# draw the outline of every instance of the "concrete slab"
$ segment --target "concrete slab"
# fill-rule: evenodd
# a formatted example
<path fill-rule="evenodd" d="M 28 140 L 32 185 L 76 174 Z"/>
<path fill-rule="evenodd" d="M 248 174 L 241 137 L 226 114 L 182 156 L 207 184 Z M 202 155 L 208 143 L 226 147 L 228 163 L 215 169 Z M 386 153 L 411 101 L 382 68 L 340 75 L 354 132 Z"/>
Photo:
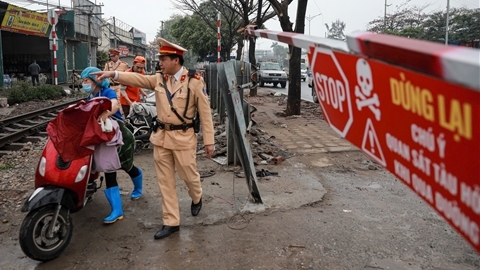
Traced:
<path fill-rule="evenodd" d="M 207 159 L 199 159 L 197 163 L 199 170 L 214 170 L 216 174 L 202 180 L 203 195 L 203 209 L 197 217 L 193 217 L 190 212 L 191 199 L 188 194 L 187 187 L 183 181 L 177 178 L 177 194 L 179 203 L 182 226 L 205 225 L 210 225 L 223 223 L 244 214 L 259 213 L 266 211 L 274 211 L 294 209 L 316 202 L 321 201 L 326 192 L 319 180 L 319 175 L 315 175 L 306 165 L 302 164 L 298 157 L 293 157 L 284 161 L 279 165 L 256 165 L 257 172 L 262 169 L 277 173 L 277 176 L 257 177 L 258 187 L 264 203 L 260 204 L 254 204 L 249 192 L 245 178 L 239 177 L 244 173 L 240 166 L 226 166 Z M 158 197 L 160 193 L 156 184 L 154 171 L 144 171 L 144 176 L 147 180 L 145 188 L 146 196 Z M 152 153 L 148 150 L 137 156 L 135 162 L 144 166 L 153 162 L 151 157 Z M 120 185 L 123 191 L 122 195 L 129 198 L 130 180 L 122 173 L 119 178 L 123 178 Z M 152 221 L 151 217 L 145 217 L 143 227 L 156 227 L 161 226 L 161 220 Z M 159 209 L 151 213 L 161 213 L 161 202 L 156 200 L 149 207 Z M 130 203 L 126 203 L 124 207 L 127 212 L 135 208 L 130 209 Z"/>

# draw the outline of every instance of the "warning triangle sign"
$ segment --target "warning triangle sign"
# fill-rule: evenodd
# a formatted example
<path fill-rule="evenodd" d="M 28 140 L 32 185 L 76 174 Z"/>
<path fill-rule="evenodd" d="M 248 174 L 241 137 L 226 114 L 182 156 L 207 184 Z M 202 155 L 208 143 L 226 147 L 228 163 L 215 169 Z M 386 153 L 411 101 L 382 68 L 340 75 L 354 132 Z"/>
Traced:
<path fill-rule="evenodd" d="M 366 127 L 365 130 L 362 143 L 362 150 L 373 159 L 383 166 L 385 167 L 386 163 L 381 146 L 378 140 L 378 137 L 376 133 L 372 122 L 371 119 L 367 119 Z"/>

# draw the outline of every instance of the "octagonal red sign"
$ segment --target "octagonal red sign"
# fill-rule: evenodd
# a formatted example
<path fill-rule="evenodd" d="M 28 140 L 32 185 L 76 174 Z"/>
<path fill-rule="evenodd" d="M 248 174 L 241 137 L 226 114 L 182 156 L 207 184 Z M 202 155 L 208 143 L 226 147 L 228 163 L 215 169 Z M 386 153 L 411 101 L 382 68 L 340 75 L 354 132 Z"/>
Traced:
<path fill-rule="evenodd" d="M 316 47 L 315 49 L 310 51 L 309 59 L 312 59 L 313 76 L 314 84 L 320 104 L 324 113 L 326 120 L 333 129 L 343 137 L 346 136 L 353 122 L 353 116 L 350 95 L 349 84 L 347 79 L 333 52 L 327 49 Z"/>

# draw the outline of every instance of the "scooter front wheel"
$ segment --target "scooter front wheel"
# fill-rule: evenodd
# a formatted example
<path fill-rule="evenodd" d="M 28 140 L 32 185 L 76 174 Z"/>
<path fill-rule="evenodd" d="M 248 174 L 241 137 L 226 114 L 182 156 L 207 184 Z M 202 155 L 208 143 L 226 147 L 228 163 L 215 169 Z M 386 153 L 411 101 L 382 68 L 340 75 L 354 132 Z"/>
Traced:
<path fill-rule="evenodd" d="M 71 216 L 64 206 L 60 209 L 57 219 L 53 220 L 56 211 L 55 206 L 57 205 L 47 205 L 40 208 L 32 210 L 24 219 L 21 226 L 19 239 L 20 245 L 24 253 L 29 257 L 35 260 L 42 261 L 46 261 L 51 260 L 59 256 L 68 245 L 72 237 L 73 227 Z M 54 226 L 51 234 L 49 233 L 50 229 L 50 223 Z"/>

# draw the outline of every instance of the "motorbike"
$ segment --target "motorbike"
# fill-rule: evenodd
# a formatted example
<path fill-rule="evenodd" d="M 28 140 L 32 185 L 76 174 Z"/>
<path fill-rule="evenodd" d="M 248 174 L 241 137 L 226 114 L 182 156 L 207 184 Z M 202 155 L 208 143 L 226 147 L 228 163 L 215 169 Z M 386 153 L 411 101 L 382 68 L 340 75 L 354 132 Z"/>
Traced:
<path fill-rule="evenodd" d="M 73 227 L 71 214 L 77 212 L 93 199 L 95 192 L 102 186 L 103 176 L 98 180 L 99 173 L 91 173 L 91 167 L 93 155 L 86 156 L 70 162 L 64 162 L 52 143 L 48 139 L 35 173 L 35 190 L 28 198 L 20 211 L 29 212 L 23 221 L 20 230 L 19 242 L 24 253 L 33 260 L 47 261 L 58 257 L 68 245 L 72 237 Z"/>
<path fill-rule="evenodd" d="M 152 132 L 152 128 L 153 120 L 156 116 L 156 108 L 154 103 L 147 102 L 143 103 L 132 103 L 130 114 L 126 118 L 125 123 L 127 127 L 132 133 L 135 139 L 135 153 L 139 153 L 141 149 L 143 149 L 149 145 L 150 143 L 149 139 Z"/>
<path fill-rule="evenodd" d="M 104 178 L 94 170 L 93 150 L 81 147 L 82 139 L 87 146 L 98 144 L 98 138 L 93 136 L 91 132 L 85 130 L 85 125 L 91 125 L 89 121 L 96 121 L 100 112 L 110 107 L 110 100 L 103 98 L 95 98 L 88 102 L 82 101 L 59 112 L 56 118 L 49 123 L 47 130 L 49 137 L 46 143 L 35 171 L 35 190 L 26 200 L 21 210 L 23 212 L 28 212 L 21 225 L 19 235 L 19 241 L 22 251 L 29 257 L 35 260 L 42 261 L 52 260 L 60 255 L 68 245 L 72 237 L 73 227 L 71 214 L 80 211 L 87 203 L 92 201 L 95 193 L 101 188 Z M 103 133 L 99 136 L 108 136 Z M 78 136 L 81 131 L 83 136 Z"/>

